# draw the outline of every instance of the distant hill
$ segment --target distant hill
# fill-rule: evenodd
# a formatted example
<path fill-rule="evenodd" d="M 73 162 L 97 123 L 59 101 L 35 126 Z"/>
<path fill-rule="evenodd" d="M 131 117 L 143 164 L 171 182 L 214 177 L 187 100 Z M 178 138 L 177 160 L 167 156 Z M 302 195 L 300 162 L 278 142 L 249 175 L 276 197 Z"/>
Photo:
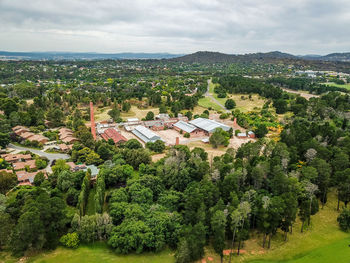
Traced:
<path fill-rule="evenodd" d="M 101 53 L 89 53 L 61 52 L 14 52 L 0 51 L 0 59 L 17 60 L 87 60 L 110 59 L 168 59 L 183 56 L 183 54 L 156 53 L 117 53 L 113 54 Z"/>
<path fill-rule="evenodd" d="M 191 63 L 225 63 L 248 62 L 258 61 L 267 62 L 275 62 L 281 60 L 294 60 L 292 61 L 301 60 L 313 60 L 322 61 L 345 62 L 350 62 L 350 53 L 335 53 L 324 56 L 318 55 L 313 55 L 297 56 L 290 54 L 277 51 L 270 52 L 264 53 L 255 53 L 240 55 L 231 54 L 227 54 L 216 52 L 200 51 L 195 53 L 178 57 L 171 59 L 171 60 L 175 61 Z"/>
<path fill-rule="evenodd" d="M 195 53 L 171 59 L 171 60 L 175 61 L 193 63 L 226 63 L 245 62 L 260 61 L 258 60 L 264 61 L 268 61 L 280 59 L 296 59 L 299 58 L 293 55 L 276 51 L 265 53 L 254 53 L 241 55 L 227 54 L 216 52 L 200 51 Z"/>

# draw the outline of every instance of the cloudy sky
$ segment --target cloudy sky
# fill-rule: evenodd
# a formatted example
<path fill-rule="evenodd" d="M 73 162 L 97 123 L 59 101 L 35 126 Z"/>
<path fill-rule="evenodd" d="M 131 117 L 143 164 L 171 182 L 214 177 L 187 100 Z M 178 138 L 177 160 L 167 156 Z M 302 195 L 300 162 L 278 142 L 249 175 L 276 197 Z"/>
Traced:
<path fill-rule="evenodd" d="M 156 52 L 189 53 L 201 50 L 218 51 L 228 53 L 245 53 L 278 50 L 295 54 L 321 54 L 350 51 L 350 0 L 345 0 L 0 0 L 0 50 L 15 51 L 63 51 L 86 52 Z"/>

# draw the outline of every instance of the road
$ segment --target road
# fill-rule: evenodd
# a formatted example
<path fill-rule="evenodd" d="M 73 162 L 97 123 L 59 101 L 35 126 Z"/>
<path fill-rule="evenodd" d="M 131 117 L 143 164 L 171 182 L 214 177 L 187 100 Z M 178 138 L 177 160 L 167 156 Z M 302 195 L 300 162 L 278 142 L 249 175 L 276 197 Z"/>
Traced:
<path fill-rule="evenodd" d="M 205 94 L 205 96 L 210 98 L 213 102 L 220 106 L 225 112 L 229 112 L 231 111 L 227 110 L 225 106 L 220 103 L 217 99 L 213 97 L 211 93 L 208 91 L 210 91 L 210 87 L 211 79 L 208 79 L 207 81 L 208 85 L 207 86 L 207 90 Z"/>
<path fill-rule="evenodd" d="M 49 164 L 46 169 L 46 171 L 50 173 L 52 172 L 51 165 L 51 164 L 53 160 L 62 159 L 69 159 L 70 157 L 70 156 L 66 154 L 54 153 L 47 153 L 41 150 L 34 149 L 10 144 L 8 146 L 9 149 L 12 149 L 20 151 L 29 151 L 40 156 L 45 157 L 49 160 Z"/>

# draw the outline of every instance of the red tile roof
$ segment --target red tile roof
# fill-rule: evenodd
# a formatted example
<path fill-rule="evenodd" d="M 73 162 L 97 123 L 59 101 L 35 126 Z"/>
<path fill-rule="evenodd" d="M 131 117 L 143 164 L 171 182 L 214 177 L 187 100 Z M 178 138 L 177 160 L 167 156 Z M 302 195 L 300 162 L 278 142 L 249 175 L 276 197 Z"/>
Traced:
<path fill-rule="evenodd" d="M 106 129 L 102 135 L 101 135 L 104 140 L 105 138 L 106 142 L 108 139 L 112 139 L 114 142 L 116 144 L 122 141 L 127 141 L 127 139 L 122 135 L 114 129 L 113 128 L 109 128 L 107 129 Z"/>

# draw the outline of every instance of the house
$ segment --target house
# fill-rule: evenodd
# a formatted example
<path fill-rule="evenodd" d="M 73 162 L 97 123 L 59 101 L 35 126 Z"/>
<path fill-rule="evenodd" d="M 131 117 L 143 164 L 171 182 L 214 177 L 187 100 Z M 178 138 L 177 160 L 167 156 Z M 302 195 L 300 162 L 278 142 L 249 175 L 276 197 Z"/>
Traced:
<path fill-rule="evenodd" d="M 36 169 L 35 160 L 27 160 L 29 161 L 21 162 L 17 162 L 13 163 L 13 167 L 15 171 L 24 170 L 27 166 L 30 169 Z"/>
<path fill-rule="evenodd" d="M 45 177 L 47 177 L 46 172 L 45 170 L 38 170 L 40 171 L 32 172 L 20 171 L 16 173 L 17 177 L 17 178 L 19 185 L 32 185 L 34 182 L 35 176 L 40 172 L 44 173 Z"/>
<path fill-rule="evenodd" d="M 29 132 L 29 129 L 23 126 L 16 126 L 12 128 L 12 129 L 16 135 L 20 136 L 22 134 L 26 132 Z"/>
<path fill-rule="evenodd" d="M 70 152 L 68 151 L 72 150 L 73 145 L 61 144 L 58 145 L 60 151 L 61 150 L 63 152 Z"/>
<path fill-rule="evenodd" d="M 209 135 L 213 133 L 216 129 L 220 128 L 224 130 L 225 131 L 229 131 L 231 127 L 213 120 L 208 119 L 204 118 L 196 118 L 198 119 L 191 120 L 189 123 L 195 126 L 200 129 L 204 130 L 206 135 Z"/>
<path fill-rule="evenodd" d="M 96 179 L 97 176 L 99 172 L 99 168 L 97 166 L 93 165 L 87 165 L 85 169 L 82 170 L 86 171 L 90 170 L 91 174 L 91 179 Z"/>
<path fill-rule="evenodd" d="M 120 143 L 125 142 L 128 140 L 116 130 L 112 128 L 107 128 L 101 135 L 102 138 L 107 141 L 110 139 L 112 139 L 116 145 L 117 144 Z"/>
<path fill-rule="evenodd" d="M 181 131 L 184 133 L 189 133 L 191 137 L 196 137 L 205 136 L 205 132 L 204 131 L 189 123 L 182 121 L 178 121 L 178 122 L 174 124 L 173 128 L 178 131 L 180 132 Z"/>
<path fill-rule="evenodd" d="M 73 162 L 67 162 L 66 164 L 70 166 L 70 170 L 75 172 L 77 171 L 84 170 L 86 167 L 86 165 L 84 164 L 77 165 Z"/>
<path fill-rule="evenodd" d="M 26 140 L 35 135 L 34 133 L 30 132 L 24 132 L 24 133 L 20 135 L 20 137 Z"/>
<path fill-rule="evenodd" d="M 42 135 L 36 134 L 35 134 L 27 139 L 30 141 L 36 141 L 42 144 L 44 144 L 48 142 L 49 140 L 48 138 Z"/>
<path fill-rule="evenodd" d="M 145 127 L 140 125 L 138 125 L 138 127 L 137 125 L 133 131 L 132 129 L 132 133 L 144 142 L 146 143 L 149 142 L 154 142 L 158 140 L 161 140 L 161 137 L 156 134 L 152 131 Z"/>
<path fill-rule="evenodd" d="M 75 142 L 79 141 L 76 137 L 70 136 L 68 136 L 66 137 L 62 139 L 61 138 L 62 142 L 63 142 L 67 144 L 71 144 Z"/>
<path fill-rule="evenodd" d="M 0 156 L 6 160 L 4 161 L 11 163 L 23 161 L 31 160 L 32 158 L 30 154 L 3 154 L 5 155 Z"/>

